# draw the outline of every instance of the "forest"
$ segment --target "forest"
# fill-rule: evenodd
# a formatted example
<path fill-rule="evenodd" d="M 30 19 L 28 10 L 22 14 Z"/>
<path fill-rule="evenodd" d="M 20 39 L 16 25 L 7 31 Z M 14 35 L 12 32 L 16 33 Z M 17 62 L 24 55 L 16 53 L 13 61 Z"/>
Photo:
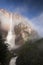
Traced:
<path fill-rule="evenodd" d="M 2 34 L 0 29 L 0 65 L 9 65 L 10 60 L 13 56 L 14 57 L 18 56 L 16 60 L 16 65 L 43 65 L 43 38 L 37 40 L 32 42 L 33 41 L 29 41 L 29 40 L 25 42 L 25 44 L 20 47 L 20 48 L 15 50 L 16 52 L 15 51 L 16 55 L 13 54 L 14 52 L 14 50 L 12 54 L 9 50 L 8 50 L 7 46 L 4 42 L 4 39 L 2 38 Z"/>

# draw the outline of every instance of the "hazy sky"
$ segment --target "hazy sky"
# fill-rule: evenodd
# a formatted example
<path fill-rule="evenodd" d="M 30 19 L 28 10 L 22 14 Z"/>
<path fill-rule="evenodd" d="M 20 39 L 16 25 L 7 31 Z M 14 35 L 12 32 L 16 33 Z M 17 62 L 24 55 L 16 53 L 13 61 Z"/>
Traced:
<path fill-rule="evenodd" d="M 33 25 L 43 37 L 43 0 L 0 0 L 0 8 L 2 8 L 6 9 L 11 12 L 17 12 L 29 18 L 31 21 Z"/>

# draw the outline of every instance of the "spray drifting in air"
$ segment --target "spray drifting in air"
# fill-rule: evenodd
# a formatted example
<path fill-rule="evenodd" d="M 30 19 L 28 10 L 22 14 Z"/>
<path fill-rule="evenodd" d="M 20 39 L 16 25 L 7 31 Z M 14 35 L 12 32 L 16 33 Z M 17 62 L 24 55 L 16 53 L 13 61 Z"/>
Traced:
<path fill-rule="evenodd" d="M 9 50 L 13 50 L 19 47 L 18 45 L 15 45 L 15 38 L 14 27 L 13 18 L 12 20 L 13 16 L 11 12 L 10 17 L 10 31 L 9 29 L 8 34 L 6 40 L 6 41 L 8 44 L 8 48 Z"/>

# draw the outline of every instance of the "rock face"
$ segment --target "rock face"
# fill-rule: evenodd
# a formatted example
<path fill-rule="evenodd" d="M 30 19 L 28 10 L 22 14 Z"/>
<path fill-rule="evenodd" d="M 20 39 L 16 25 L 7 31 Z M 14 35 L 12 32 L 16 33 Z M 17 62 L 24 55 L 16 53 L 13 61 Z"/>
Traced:
<path fill-rule="evenodd" d="M 38 35 L 36 31 L 32 29 L 30 25 L 26 25 L 26 23 L 19 23 L 21 24 L 16 25 L 14 29 L 15 31 L 16 39 L 15 40 L 16 44 L 22 44 L 26 41 L 29 40 L 33 40 L 34 38 L 34 41 L 37 37 L 38 39 Z"/>
<path fill-rule="evenodd" d="M 16 45 L 20 45 L 25 44 L 23 43 L 29 39 L 30 40 L 36 39 L 38 36 L 37 32 L 34 30 L 30 24 L 29 20 L 22 16 L 16 13 L 12 13 L 12 20 L 13 26 L 12 24 L 13 28 L 13 29 L 12 33 L 14 30 L 14 34 L 12 35 L 15 35 L 15 43 Z M 0 12 L 0 22 L 2 23 L 1 27 L 3 32 L 5 33 L 7 33 L 10 29 L 11 22 L 10 18 L 11 20 L 10 16 L 11 18 L 11 13 L 6 11 L 6 10 L 1 9 Z M 5 32 L 5 31 L 6 31 L 7 32 Z M 6 35 L 7 37 L 7 34 Z"/>

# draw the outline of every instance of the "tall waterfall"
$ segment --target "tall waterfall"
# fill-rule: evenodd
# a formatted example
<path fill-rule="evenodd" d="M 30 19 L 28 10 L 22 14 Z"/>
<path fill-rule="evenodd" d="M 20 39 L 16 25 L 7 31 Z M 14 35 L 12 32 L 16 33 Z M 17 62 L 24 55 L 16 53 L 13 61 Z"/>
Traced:
<path fill-rule="evenodd" d="M 8 34 L 6 40 L 7 41 L 9 50 L 14 49 L 15 45 L 15 40 L 14 29 L 13 31 L 14 27 L 14 26 L 12 18 L 12 14 L 10 14 L 10 28 L 8 32 Z"/>
<path fill-rule="evenodd" d="M 12 20 L 13 16 L 11 13 L 10 18 L 10 31 L 9 29 L 8 34 L 6 40 L 8 44 L 8 49 L 11 50 L 17 49 L 19 46 L 15 44 L 15 38 L 14 27 L 13 18 Z M 11 60 L 9 65 L 16 65 L 16 63 L 17 55 L 15 58 L 14 56 Z"/>
<path fill-rule="evenodd" d="M 8 43 L 8 48 L 9 50 L 13 50 L 19 47 L 19 45 L 16 45 L 15 42 L 15 36 L 14 27 L 13 16 L 11 12 L 10 17 L 10 28 L 8 32 L 8 34 L 6 39 L 7 45 Z"/>

